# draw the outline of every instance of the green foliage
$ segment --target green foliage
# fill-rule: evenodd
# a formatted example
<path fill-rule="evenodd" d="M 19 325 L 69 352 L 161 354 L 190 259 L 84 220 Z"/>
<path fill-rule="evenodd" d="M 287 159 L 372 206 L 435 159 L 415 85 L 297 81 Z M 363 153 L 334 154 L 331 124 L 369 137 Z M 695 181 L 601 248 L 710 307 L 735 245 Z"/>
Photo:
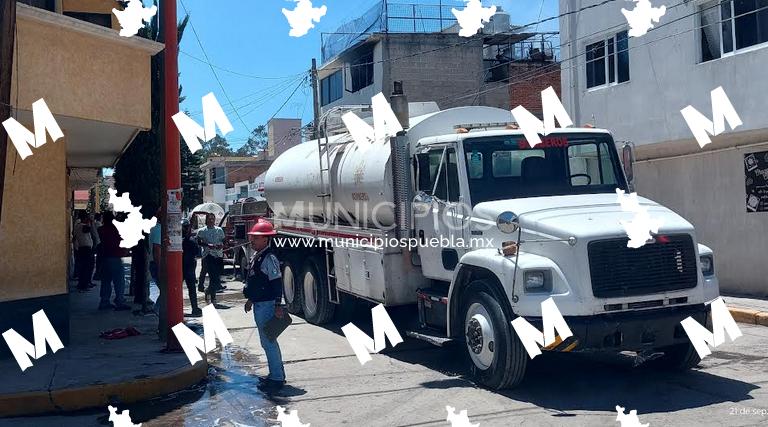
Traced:
<path fill-rule="evenodd" d="M 164 143 L 162 134 L 163 128 L 163 69 L 164 53 L 162 52 L 153 57 L 151 63 L 151 78 L 152 128 L 148 131 L 140 132 L 120 158 L 115 166 L 114 176 L 116 189 L 120 193 L 129 192 L 133 204 L 142 206 L 142 213 L 146 218 L 154 215 L 160 206 L 163 189 L 161 157 L 161 147 Z M 161 35 L 158 18 L 159 12 L 138 32 L 138 36 L 159 42 Z M 177 24 L 178 40 L 181 42 L 185 28 L 189 21 L 188 14 Z M 186 146 L 181 139 L 182 146 Z"/>
<path fill-rule="evenodd" d="M 203 148 L 199 151 L 203 158 L 207 159 L 212 156 L 219 156 L 224 157 L 231 156 L 235 155 L 229 144 L 224 136 L 217 135 L 209 141 L 201 143 Z"/>
<path fill-rule="evenodd" d="M 237 149 L 238 150 L 234 153 L 239 156 L 252 156 L 256 155 L 267 148 L 268 142 L 268 133 L 266 125 L 259 125 L 251 131 L 247 141 L 244 145 Z"/>
<path fill-rule="evenodd" d="M 200 150 L 193 154 L 185 144 L 182 144 L 181 150 L 182 180 L 183 191 L 182 210 L 190 209 L 203 202 L 202 191 L 202 185 L 204 185 L 204 174 L 200 167 L 205 160 Z"/>

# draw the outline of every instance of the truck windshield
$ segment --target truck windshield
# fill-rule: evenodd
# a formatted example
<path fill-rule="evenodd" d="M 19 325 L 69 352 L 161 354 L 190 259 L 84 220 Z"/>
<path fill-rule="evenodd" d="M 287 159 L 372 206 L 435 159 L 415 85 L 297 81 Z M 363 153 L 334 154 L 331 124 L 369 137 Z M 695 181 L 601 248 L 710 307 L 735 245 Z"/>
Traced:
<path fill-rule="evenodd" d="M 606 134 L 559 134 L 541 138 L 543 142 L 532 148 L 523 136 L 513 136 L 470 138 L 463 141 L 471 200 L 473 205 L 488 201 L 543 196 L 606 193 L 613 193 L 617 187 L 626 190 L 626 185 L 612 138 Z"/>

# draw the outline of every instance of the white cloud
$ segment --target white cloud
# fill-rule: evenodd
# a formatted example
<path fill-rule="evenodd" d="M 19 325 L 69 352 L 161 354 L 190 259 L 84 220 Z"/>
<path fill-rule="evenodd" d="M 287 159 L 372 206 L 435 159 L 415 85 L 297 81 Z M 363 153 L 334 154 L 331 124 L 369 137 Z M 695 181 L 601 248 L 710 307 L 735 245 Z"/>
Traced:
<path fill-rule="evenodd" d="M 117 408 L 110 405 L 108 408 L 110 415 L 108 421 L 112 422 L 113 427 L 141 427 L 142 424 L 133 424 L 129 414 L 129 410 L 123 410 L 118 415 Z"/>
<path fill-rule="evenodd" d="M 623 211 L 627 212 L 631 212 L 635 214 L 632 220 L 628 221 L 620 220 L 619 222 L 624 228 L 630 240 L 626 247 L 637 248 L 644 246 L 652 237 L 651 233 L 658 233 L 659 228 L 664 222 L 658 218 L 651 218 L 648 212 L 648 208 L 640 205 L 636 193 L 632 193 L 626 196 L 623 190 L 617 188 L 616 191 L 618 200 Z"/>
<path fill-rule="evenodd" d="M 497 12 L 497 6 L 483 7 L 480 0 L 468 0 L 464 10 L 458 10 L 452 7 L 452 12 L 456 18 L 461 28 L 459 35 L 465 37 L 470 37 L 476 34 L 484 26 L 483 22 L 489 22 L 491 17 Z"/>
<path fill-rule="evenodd" d="M 142 0 L 129 0 L 128 6 L 122 11 L 115 8 L 111 10 L 116 16 L 121 26 L 120 36 L 129 37 L 136 35 L 139 29 L 143 27 L 143 21 L 149 22 L 156 13 L 157 11 L 157 6 L 153 5 L 148 8 L 144 7 Z"/>
<path fill-rule="evenodd" d="M 660 19 L 666 12 L 666 6 L 652 7 L 650 0 L 633 0 L 636 4 L 634 9 L 630 10 L 622 8 L 621 11 L 630 25 L 629 36 L 634 37 L 639 37 L 645 35 L 649 29 L 654 27 L 653 22 L 658 23 Z"/>
<path fill-rule="evenodd" d="M 297 414 L 297 410 L 291 410 L 289 414 L 286 413 L 286 409 L 280 406 L 277 406 L 278 415 L 277 420 L 281 423 L 281 427 L 310 427 L 310 423 L 302 424 Z"/>
<path fill-rule="evenodd" d="M 154 216 L 150 219 L 144 219 L 140 211 L 141 206 L 133 206 L 129 197 L 129 193 L 125 193 L 120 197 L 117 196 L 117 191 L 113 189 L 109 189 L 109 202 L 112 206 L 115 212 L 121 212 L 129 214 L 124 222 L 114 221 L 114 224 L 118 230 L 122 239 L 120 247 L 125 248 L 131 248 L 137 245 L 142 238 L 144 233 L 149 233 L 150 229 L 156 225 L 157 220 Z"/>
<path fill-rule="evenodd" d="M 637 410 L 631 410 L 628 414 L 624 414 L 625 408 L 621 407 L 617 405 L 615 408 L 617 412 L 617 416 L 616 421 L 620 421 L 621 427 L 648 427 L 650 423 L 641 424 L 637 415 Z"/>
<path fill-rule="evenodd" d="M 455 413 L 456 408 L 449 406 L 445 406 L 448 413 L 446 420 L 450 422 L 452 427 L 479 427 L 479 423 L 477 424 L 471 424 L 468 418 L 467 410 L 461 410 L 459 414 Z"/>
<path fill-rule="evenodd" d="M 327 11 L 327 7 L 324 5 L 318 8 L 313 7 L 312 0 L 294 0 L 296 3 L 296 7 L 293 11 L 283 8 L 282 12 L 286 17 L 291 28 L 289 35 L 295 37 L 300 37 L 306 35 L 310 29 L 314 28 L 313 20 L 317 24 Z"/>

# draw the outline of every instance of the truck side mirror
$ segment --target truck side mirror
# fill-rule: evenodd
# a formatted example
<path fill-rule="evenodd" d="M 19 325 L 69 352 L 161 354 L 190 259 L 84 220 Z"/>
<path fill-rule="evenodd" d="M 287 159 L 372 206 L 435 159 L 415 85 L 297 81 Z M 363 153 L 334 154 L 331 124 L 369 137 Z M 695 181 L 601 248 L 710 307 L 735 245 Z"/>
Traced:
<path fill-rule="evenodd" d="M 624 172 L 626 177 L 630 192 L 635 192 L 634 178 L 634 174 L 633 165 L 635 159 L 634 152 L 634 144 L 630 142 L 625 142 L 622 147 L 622 164 Z"/>
<path fill-rule="evenodd" d="M 499 230 L 504 233 L 509 234 L 516 232 L 520 227 L 518 214 L 517 216 L 514 212 L 506 211 L 500 214 L 496 219 L 496 223 Z"/>

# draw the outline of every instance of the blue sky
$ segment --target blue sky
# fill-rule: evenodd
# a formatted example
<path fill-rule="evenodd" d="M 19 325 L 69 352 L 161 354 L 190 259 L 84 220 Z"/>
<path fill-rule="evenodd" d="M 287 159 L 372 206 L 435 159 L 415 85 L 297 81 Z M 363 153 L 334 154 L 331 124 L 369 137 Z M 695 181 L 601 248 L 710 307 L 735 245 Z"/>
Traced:
<path fill-rule="evenodd" d="M 181 45 L 179 65 L 185 101 L 181 106 L 181 110 L 188 110 L 198 122 L 202 122 L 201 97 L 212 91 L 226 112 L 235 130 L 225 137 L 235 149 L 243 144 L 251 129 L 267 122 L 275 113 L 279 117 L 303 117 L 304 123 L 311 121 L 312 111 L 311 90 L 300 85 L 300 80 L 311 65 L 311 58 L 316 57 L 320 63 L 320 33 L 335 31 L 339 25 L 359 16 L 374 4 L 376 0 L 313 0 L 314 6 L 326 5 L 329 11 L 306 36 L 298 38 L 288 36 L 289 26 L 281 11 L 283 7 L 293 10 L 295 2 L 284 0 L 184 0 L 183 5 L 190 11 L 191 21 L 210 60 L 216 67 L 216 73 L 239 115 L 232 111 L 225 95 L 205 60 L 191 27 L 187 27 Z M 538 20 L 540 9 L 542 18 L 557 15 L 557 0 L 483 0 L 484 4 L 501 6 L 512 15 L 512 24 L 528 23 Z M 551 21 L 539 27 L 541 31 L 557 29 L 557 21 Z M 277 114 L 280 107 L 295 89 L 295 94 Z M 423 0 L 396 0 L 403 3 L 416 3 Z M 179 1 L 179 17 L 183 16 L 184 8 Z"/>

